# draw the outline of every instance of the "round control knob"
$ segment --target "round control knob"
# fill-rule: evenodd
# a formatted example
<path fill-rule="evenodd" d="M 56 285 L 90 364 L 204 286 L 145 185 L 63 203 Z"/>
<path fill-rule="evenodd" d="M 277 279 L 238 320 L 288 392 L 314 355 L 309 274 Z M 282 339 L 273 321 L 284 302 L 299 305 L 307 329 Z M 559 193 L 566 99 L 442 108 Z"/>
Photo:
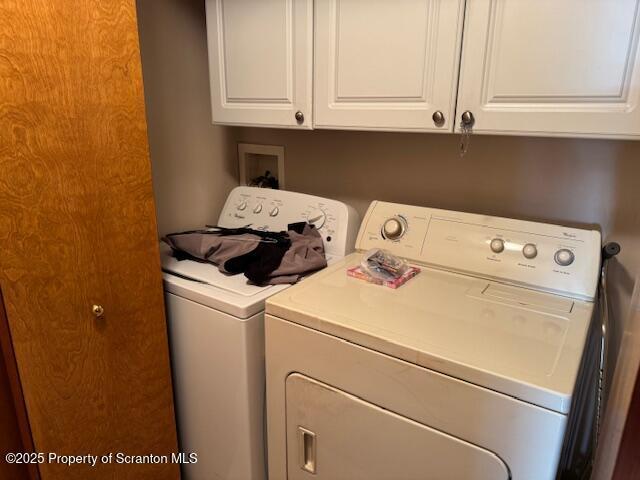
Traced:
<path fill-rule="evenodd" d="M 493 238 L 495 239 L 491 240 L 490 245 L 491 250 L 495 253 L 500 253 L 504 250 L 505 246 L 503 240 L 499 238 Z"/>
<path fill-rule="evenodd" d="M 536 257 L 538 253 L 536 245 L 531 243 L 526 243 L 528 244 L 525 244 L 522 250 L 523 255 L 528 259 L 532 259 Z"/>
<path fill-rule="evenodd" d="M 554 259 L 557 264 L 561 266 L 568 266 L 572 264 L 575 259 L 575 255 L 571 250 L 567 249 L 559 249 L 555 254 Z"/>
<path fill-rule="evenodd" d="M 243 201 L 237 207 L 238 210 L 242 211 L 246 209 L 247 207 L 247 202 Z"/>
<path fill-rule="evenodd" d="M 253 212 L 253 213 L 257 214 L 261 212 L 263 207 L 262 204 L 258 204 L 254 207 Z"/>
<path fill-rule="evenodd" d="M 279 212 L 279 208 L 278 207 L 274 207 L 269 213 L 270 216 L 273 217 L 277 216 Z"/>
<path fill-rule="evenodd" d="M 384 222 L 382 230 L 383 236 L 387 239 L 393 240 L 397 240 L 401 238 L 405 232 L 406 227 L 404 221 L 399 217 L 393 217 L 388 219 Z"/>
<path fill-rule="evenodd" d="M 315 228 L 319 230 L 324 224 L 326 220 L 326 215 L 323 210 L 319 209 L 320 208 L 315 208 L 308 214 L 307 219 L 307 223 L 315 226 Z"/>

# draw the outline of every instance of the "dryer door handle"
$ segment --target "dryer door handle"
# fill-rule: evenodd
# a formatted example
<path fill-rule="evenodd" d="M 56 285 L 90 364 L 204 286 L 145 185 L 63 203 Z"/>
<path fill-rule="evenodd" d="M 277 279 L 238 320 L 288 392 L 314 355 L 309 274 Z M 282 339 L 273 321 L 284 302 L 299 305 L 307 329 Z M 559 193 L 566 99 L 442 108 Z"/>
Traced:
<path fill-rule="evenodd" d="M 298 439 L 299 457 L 300 467 L 304 470 L 315 475 L 316 469 L 316 435 L 317 434 L 300 426 L 298 428 Z"/>

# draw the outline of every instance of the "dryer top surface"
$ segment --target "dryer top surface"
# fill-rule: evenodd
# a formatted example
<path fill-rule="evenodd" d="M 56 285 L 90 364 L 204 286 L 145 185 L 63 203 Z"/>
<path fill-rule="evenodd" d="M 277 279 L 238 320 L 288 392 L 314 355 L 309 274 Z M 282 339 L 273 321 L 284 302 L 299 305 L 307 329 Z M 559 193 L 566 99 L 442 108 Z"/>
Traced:
<path fill-rule="evenodd" d="M 349 267 L 359 264 L 362 254 L 354 253 L 304 282 L 267 299 L 266 313 L 345 339 L 351 342 L 520 399 L 562 413 L 568 413 L 594 304 L 552 294 L 506 285 L 475 277 L 422 267 L 421 273 L 396 290 L 348 277 L 345 272 Z"/>

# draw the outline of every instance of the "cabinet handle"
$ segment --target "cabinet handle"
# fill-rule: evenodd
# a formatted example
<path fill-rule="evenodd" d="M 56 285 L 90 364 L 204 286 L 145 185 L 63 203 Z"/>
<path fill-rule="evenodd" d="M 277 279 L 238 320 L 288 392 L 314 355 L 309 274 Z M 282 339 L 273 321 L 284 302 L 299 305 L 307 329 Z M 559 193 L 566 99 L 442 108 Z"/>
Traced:
<path fill-rule="evenodd" d="M 435 125 L 439 127 L 445 124 L 445 117 L 443 113 L 442 112 L 438 110 L 433 113 L 432 118 Z"/>
<path fill-rule="evenodd" d="M 315 475 L 316 469 L 316 434 L 304 428 L 299 426 L 298 429 L 298 441 L 299 453 L 300 467 L 304 470 Z"/>
<path fill-rule="evenodd" d="M 304 121 L 304 115 L 301 111 L 297 111 L 295 114 L 295 118 L 298 124 L 302 124 Z"/>
<path fill-rule="evenodd" d="M 461 132 L 460 153 L 461 158 L 465 155 L 469 147 L 470 138 L 475 120 L 474 116 L 472 112 L 467 110 L 462 113 L 461 118 L 461 123 L 460 128 Z"/>
<path fill-rule="evenodd" d="M 95 317 L 99 318 L 103 316 L 104 314 L 104 309 L 102 305 L 94 304 L 92 307 L 92 311 L 95 316 Z"/>
<path fill-rule="evenodd" d="M 475 122 L 475 120 L 474 116 L 472 112 L 467 110 L 467 111 L 463 112 L 461 116 L 461 119 L 462 125 L 469 128 L 473 126 Z"/>

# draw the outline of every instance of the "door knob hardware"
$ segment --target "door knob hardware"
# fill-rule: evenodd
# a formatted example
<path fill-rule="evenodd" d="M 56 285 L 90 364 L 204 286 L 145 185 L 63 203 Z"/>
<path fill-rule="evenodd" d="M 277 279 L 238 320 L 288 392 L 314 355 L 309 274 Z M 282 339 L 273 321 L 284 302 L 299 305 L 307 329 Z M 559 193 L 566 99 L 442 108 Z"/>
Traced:
<path fill-rule="evenodd" d="M 93 313 L 95 317 L 99 318 L 103 317 L 104 313 L 104 309 L 102 305 L 94 304 L 92 307 L 92 313 Z"/>
<path fill-rule="evenodd" d="M 302 124 L 304 121 L 304 115 L 301 111 L 297 111 L 295 114 L 295 118 L 298 124 Z"/>

